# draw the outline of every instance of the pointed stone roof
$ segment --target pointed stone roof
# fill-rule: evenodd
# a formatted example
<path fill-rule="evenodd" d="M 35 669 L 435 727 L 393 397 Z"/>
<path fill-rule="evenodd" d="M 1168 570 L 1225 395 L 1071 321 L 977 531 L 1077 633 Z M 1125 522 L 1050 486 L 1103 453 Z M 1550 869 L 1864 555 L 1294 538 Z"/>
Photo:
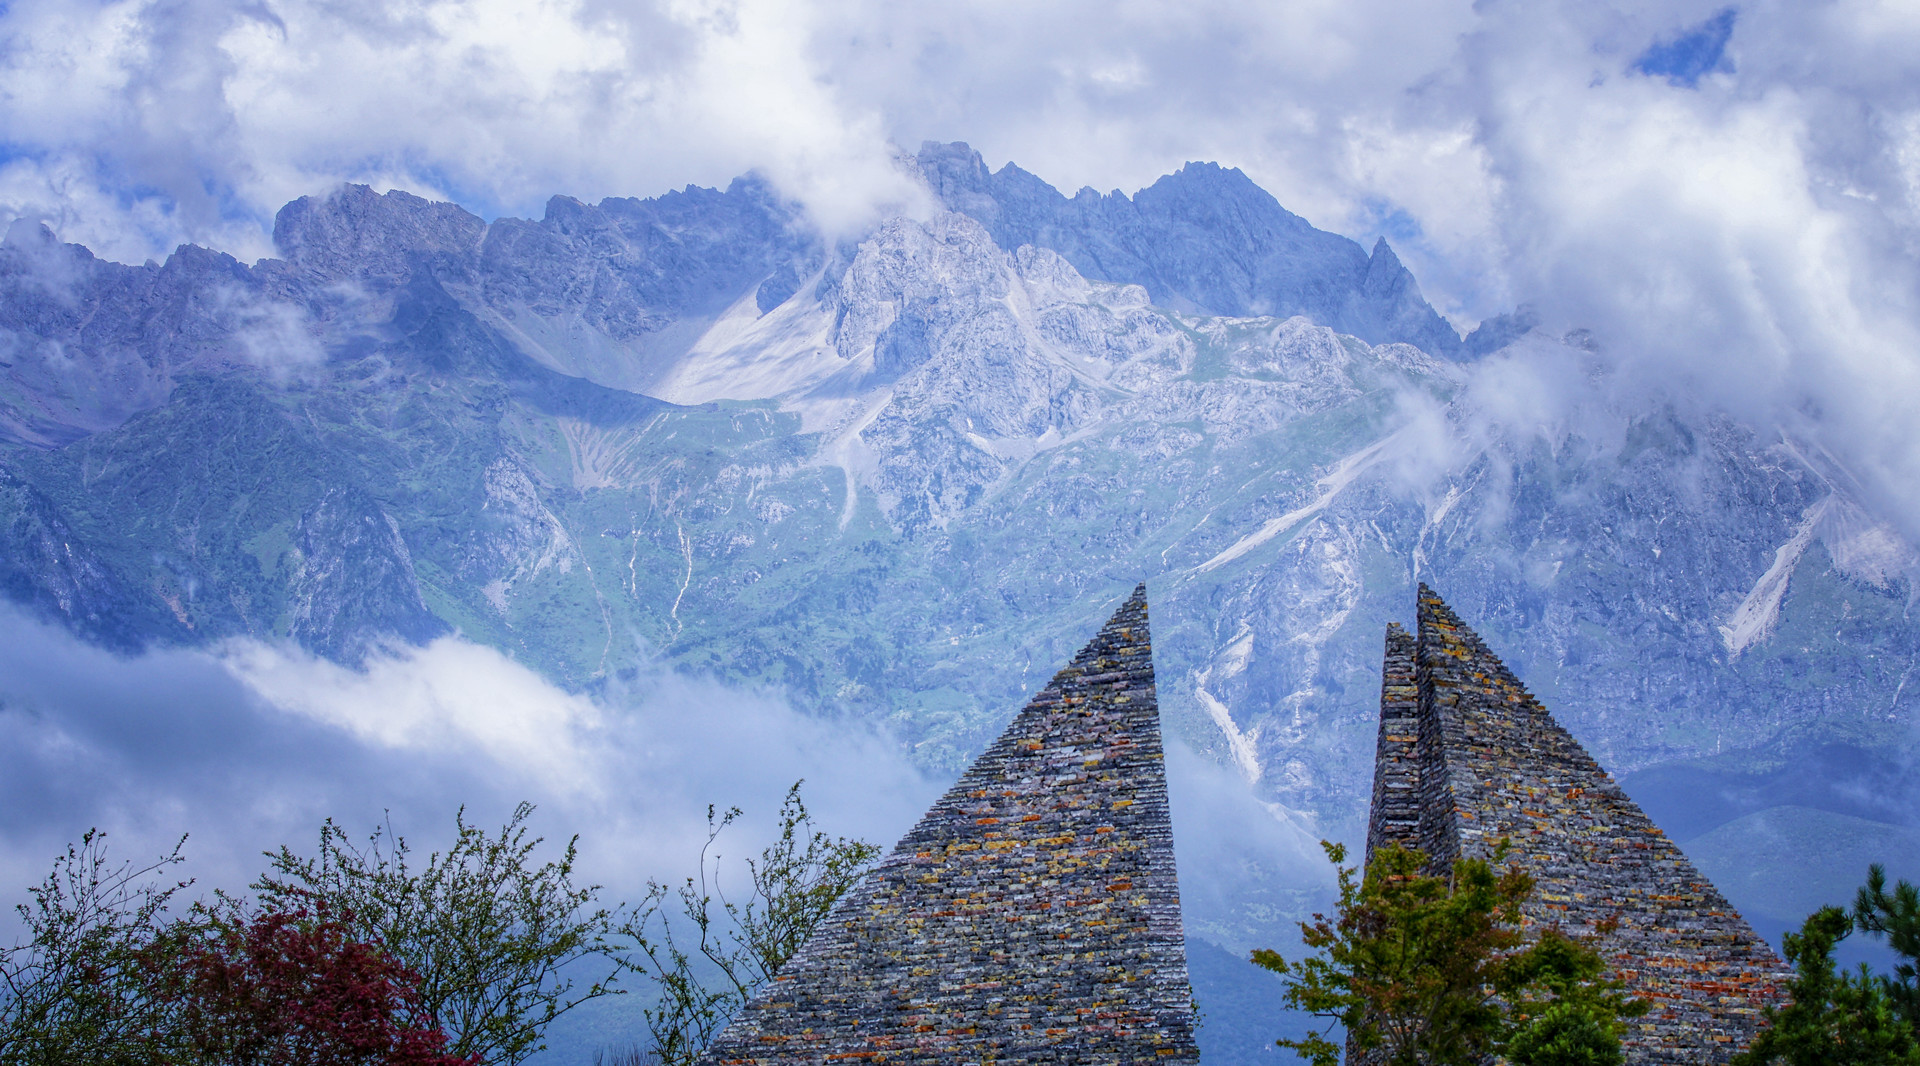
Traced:
<path fill-rule="evenodd" d="M 898 1063 L 1197 1063 L 1147 618 L 1144 584 L 872 872 L 844 896 L 806 945 L 725 1029 L 701 1059 L 705 1064 Z"/>
<path fill-rule="evenodd" d="M 1490 859 L 1501 840 L 1510 843 L 1509 856 L 1536 879 L 1535 893 L 1524 908 L 1528 925 L 1557 925 L 1571 933 L 1594 936 L 1613 973 L 1654 1006 L 1648 1015 L 1629 1021 L 1625 1041 L 1628 1063 L 1721 1063 L 1752 1040 L 1764 1005 L 1778 1000 L 1787 969 L 1718 891 L 1435 593 L 1419 586 L 1416 635 L 1388 625 L 1374 794 L 1368 837 L 1368 855 L 1391 841 L 1424 851 L 1437 872 L 1459 857 Z"/>

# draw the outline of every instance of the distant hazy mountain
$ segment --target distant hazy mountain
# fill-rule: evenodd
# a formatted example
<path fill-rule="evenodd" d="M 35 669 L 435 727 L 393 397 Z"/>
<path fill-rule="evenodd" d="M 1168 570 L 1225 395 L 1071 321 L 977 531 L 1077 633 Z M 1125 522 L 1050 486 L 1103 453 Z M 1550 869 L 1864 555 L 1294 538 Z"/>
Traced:
<path fill-rule="evenodd" d="M 957 771 L 1134 581 L 1148 580 L 1169 731 L 1233 768 L 1275 813 L 1326 836 L 1352 835 L 1368 793 L 1383 623 L 1409 617 L 1415 573 L 1436 586 L 1605 764 L 1637 775 L 1655 818 L 1715 811 L 1686 825 L 1724 856 L 1761 831 L 1902 823 L 1912 808 L 1909 729 L 1919 702 L 1913 549 L 1846 493 L 1844 477 L 1772 431 L 1655 408 L 1625 414 L 1618 440 L 1497 438 L 1457 466 L 1433 463 L 1429 435 L 1466 416 L 1468 359 L 1523 332 L 1513 319 L 1468 343 L 1428 306 L 1392 251 L 1314 230 L 1236 172 L 1196 163 L 1132 196 L 1063 195 L 1013 166 L 990 175 L 965 145 L 927 146 L 917 164 L 948 211 L 830 246 L 761 181 L 590 205 L 555 197 L 542 220 L 485 222 L 455 206 L 357 187 L 287 205 L 274 230 L 282 257 L 250 265 L 189 245 L 158 266 L 109 264 L 31 224 L 11 229 L 0 259 L 0 591 L 116 649 L 250 636 L 290 640 L 342 661 L 454 631 L 507 650 L 565 685 L 588 688 L 645 660 L 780 686 L 803 705 L 885 721 L 929 768 Z M 1305 904 L 1278 876 L 1267 895 L 1197 917 L 1194 933 L 1239 955 Z M 1814 751 L 1823 786 L 1782 798 L 1798 757 Z M 1792 819 L 1749 817 L 1790 801 Z"/>

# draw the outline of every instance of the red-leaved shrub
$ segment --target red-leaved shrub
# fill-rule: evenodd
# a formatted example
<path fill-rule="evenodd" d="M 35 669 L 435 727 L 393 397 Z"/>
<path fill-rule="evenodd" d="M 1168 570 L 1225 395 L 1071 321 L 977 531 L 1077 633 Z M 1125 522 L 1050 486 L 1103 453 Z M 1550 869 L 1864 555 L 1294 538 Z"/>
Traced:
<path fill-rule="evenodd" d="M 344 922 L 302 910 L 266 913 L 241 921 L 227 922 L 195 938 L 170 957 L 159 981 L 178 1013 L 178 1039 L 195 1059 L 237 1066 L 478 1066 L 480 1059 L 447 1055 L 448 1035 L 419 1007 L 419 976 L 385 956 L 375 945 L 355 940 Z"/>

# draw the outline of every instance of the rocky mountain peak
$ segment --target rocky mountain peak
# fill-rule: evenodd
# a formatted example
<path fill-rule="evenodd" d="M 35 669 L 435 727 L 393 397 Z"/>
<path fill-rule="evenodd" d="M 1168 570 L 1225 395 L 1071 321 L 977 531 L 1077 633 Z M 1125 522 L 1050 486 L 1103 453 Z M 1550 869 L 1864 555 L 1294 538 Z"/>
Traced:
<path fill-rule="evenodd" d="M 1403 341 L 1448 358 L 1462 355 L 1461 337 L 1422 297 L 1417 282 L 1394 255 L 1372 256 L 1350 238 L 1318 230 L 1283 207 L 1239 169 L 1194 162 L 1130 196 L 1082 191 L 1069 199 L 1037 177 L 1010 164 L 990 173 L 980 155 L 964 143 L 928 143 L 915 158 L 930 189 L 948 208 L 980 220 L 1001 247 L 1011 250 L 1030 244 L 1055 250 L 1090 280 L 1144 285 L 1154 303 L 1180 311 L 1237 317 L 1301 315 L 1374 344 Z"/>
<path fill-rule="evenodd" d="M 470 258 L 488 226 L 481 218 L 454 204 L 429 200 L 397 189 L 381 195 L 368 186 L 347 184 L 324 196 L 306 196 L 285 205 L 275 217 L 274 245 L 289 262 L 320 277 L 396 280 L 405 277 L 420 258 Z"/>
<path fill-rule="evenodd" d="M 42 221 L 21 217 L 13 220 L 9 225 L 2 243 L 9 248 L 20 249 L 56 246 L 59 242 L 52 229 Z"/>

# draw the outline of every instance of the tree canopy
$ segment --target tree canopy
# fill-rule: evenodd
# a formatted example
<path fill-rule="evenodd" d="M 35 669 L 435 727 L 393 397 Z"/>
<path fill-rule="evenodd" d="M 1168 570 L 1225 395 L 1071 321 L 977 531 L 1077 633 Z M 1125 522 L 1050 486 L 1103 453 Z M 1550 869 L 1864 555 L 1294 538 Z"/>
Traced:
<path fill-rule="evenodd" d="M 1533 889 L 1533 880 L 1520 869 L 1474 859 L 1459 860 L 1446 878 L 1425 873 L 1425 855 L 1393 844 L 1378 851 L 1363 873 L 1347 864 L 1343 845 L 1322 842 L 1337 871 L 1338 894 L 1335 915 L 1316 914 L 1300 926 L 1304 946 L 1316 953 L 1292 962 L 1267 949 L 1254 951 L 1251 961 L 1284 977 L 1288 1005 L 1343 1025 L 1351 1048 L 1389 1066 L 1475 1066 L 1499 1052 L 1518 1066 L 1610 1066 L 1620 1061 L 1619 1018 L 1644 1012 L 1644 1005 L 1626 996 L 1590 945 L 1550 928 L 1530 938 L 1521 930 L 1521 905 Z M 1319 1066 L 1338 1066 L 1341 1049 L 1322 1032 L 1277 1041 Z"/>
<path fill-rule="evenodd" d="M 219 894 L 173 909 L 190 882 L 165 879 L 182 862 L 181 843 L 152 863 L 116 862 L 108 856 L 105 835 L 92 830 L 55 861 L 53 870 L 17 909 L 27 936 L 0 954 L 0 1062 L 29 1066 L 509 1066 L 544 1048 L 544 1034 L 556 1018 L 590 1000 L 620 992 L 616 979 L 637 974 L 652 981 L 658 997 L 641 1012 L 653 1036 L 652 1062 L 689 1063 L 736 1010 L 793 955 L 879 852 L 865 841 L 830 836 L 815 827 L 796 782 L 781 805 L 776 840 L 744 863 L 745 881 L 732 896 L 722 888 L 716 842 L 740 811 L 709 812 L 709 836 L 695 876 L 676 886 L 650 881 L 640 906 L 602 905 L 599 886 L 576 881 L 577 837 L 550 855 L 529 827 L 534 808 L 520 804 L 497 831 L 483 830 L 456 813 L 452 841 L 421 859 L 409 842 L 382 825 L 360 843 L 328 819 L 311 855 L 280 846 L 248 894 Z M 641 1048 L 614 1057 L 638 1062 Z"/>
<path fill-rule="evenodd" d="M 1904 880 L 1888 891 L 1884 867 L 1874 864 L 1852 910 L 1827 905 L 1809 916 L 1798 932 L 1785 934 L 1782 948 L 1795 973 L 1786 987 L 1786 1002 L 1767 1011 L 1767 1024 L 1749 1049 L 1734 1059 L 1737 1066 L 1920 1066 L 1920 1019 L 1915 986 L 1916 964 L 1920 949 L 1920 892 Z M 1832 957 L 1837 946 L 1854 930 L 1885 939 L 1898 957 L 1892 974 L 1874 975 L 1865 964 L 1850 972 L 1840 970 Z"/>
<path fill-rule="evenodd" d="M 573 963 L 599 959 L 605 972 L 618 972 L 609 937 L 613 911 L 598 904 L 600 886 L 576 884 L 577 837 L 568 840 L 557 859 L 541 862 L 535 853 L 544 841 L 529 832 L 533 806 L 522 802 L 495 834 L 469 824 L 463 810 L 456 814 L 453 841 L 418 864 L 408 841 L 382 826 L 359 847 L 330 819 L 322 825 L 315 854 L 303 857 L 284 846 L 269 855 L 271 870 L 252 886 L 263 907 L 291 911 L 318 900 L 358 935 L 419 976 L 420 1003 L 452 1036 L 449 1053 L 499 1064 L 516 1064 L 543 1047 L 542 1034 L 554 1020 L 580 1004 L 617 991 L 611 977 L 581 984 Z"/>

